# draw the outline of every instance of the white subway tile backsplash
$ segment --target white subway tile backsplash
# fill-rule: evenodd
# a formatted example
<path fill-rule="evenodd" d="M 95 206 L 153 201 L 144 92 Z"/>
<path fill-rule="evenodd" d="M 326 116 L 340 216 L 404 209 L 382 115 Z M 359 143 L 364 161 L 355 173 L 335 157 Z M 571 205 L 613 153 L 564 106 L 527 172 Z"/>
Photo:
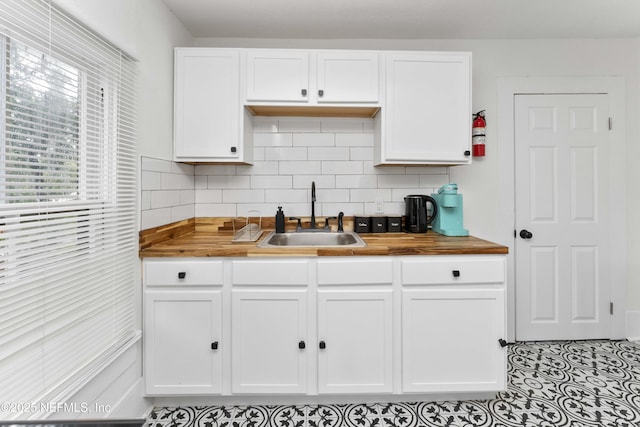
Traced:
<path fill-rule="evenodd" d="M 349 160 L 360 160 L 373 161 L 373 148 L 369 147 L 349 147 Z"/>
<path fill-rule="evenodd" d="M 171 222 L 180 221 L 195 217 L 195 207 L 193 203 L 189 205 L 177 206 L 171 208 Z"/>
<path fill-rule="evenodd" d="M 276 176 L 268 175 L 251 175 L 251 188 L 260 189 L 258 188 L 267 189 L 289 189 L 290 192 L 293 187 L 293 177 L 285 175 Z"/>
<path fill-rule="evenodd" d="M 195 204 L 203 204 L 222 203 L 222 189 L 201 189 L 203 190 L 197 189 L 199 190 L 195 190 Z"/>
<path fill-rule="evenodd" d="M 314 174 L 319 174 L 323 173 L 321 167 L 321 161 L 279 161 L 279 173 L 282 175 Z"/>
<path fill-rule="evenodd" d="M 351 147 L 358 146 L 369 146 L 373 147 L 374 142 L 374 138 L 373 134 L 367 133 L 358 134 L 356 133 L 335 133 L 335 146 L 347 146 Z"/>
<path fill-rule="evenodd" d="M 145 210 L 151 209 L 151 191 L 143 191 L 145 190 L 141 191 L 140 209 L 144 211 Z"/>
<path fill-rule="evenodd" d="M 322 203 L 327 202 L 350 202 L 350 194 L 349 189 L 324 189 L 321 191 L 316 191 L 316 197 L 317 201 Z"/>
<path fill-rule="evenodd" d="M 212 189 L 247 189 L 251 188 L 251 176 L 241 176 L 237 175 L 231 176 L 223 176 L 215 175 L 213 176 L 209 176 L 208 179 L 207 188 Z"/>
<path fill-rule="evenodd" d="M 382 198 L 383 202 L 391 201 L 391 189 L 350 189 L 350 202 L 375 202 L 378 198 Z"/>
<path fill-rule="evenodd" d="M 333 174 L 337 175 L 344 174 L 361 175 L 363 172 L 363 162 L 359 161 L 322 161 L 322 174 Z"/>
<path fill-rule="evenodd" d="M 320 120 L 313 118 L 291 117 L 282 117 L 278 119 L 278 131 L 281 133 L 312 133 L 321 131 L 321 124 Z"/>
<path fill-rule="evenodd" d="M 159 209 L 147 210 L 141 212 L 141 229 L 145 229 L 152 228 L 167 224 L 173 222 L 171 218 L 171 208 L 163 208 Z"/>
<path fill-rule="evenodd" d="M 335 138 L 334 134 L 330 133 L 323 134 L 321 133 L 294 133 L 292 137 L 293 146 L 305 146 L 309 147 L 330 146 L 335 146 Z"/>
<path fill-rule="evenodd" d="M 156 209 L 169 207 L 180 206 L 180 190 L 163 190 L 161 191 L 151 191 L 151 209 Z"/>
<path fill-rule="evenodd" d="M 185 175 L 170 173 L 161 173 L 161 190 L 174 190 L 189 189 L 193 189 L 194 183 L 193 175 Z"/>
<path fill-rule="evenodd" d="M 362 189 L 369 188 L 377 188 L 377 176 L 373 175 L 337 175 L 335 178 L 335 184 L 336 188 L 347 188 L 345 189 L 358 188 Z"/>
<path fill-rule="evenodd" d="M 404 187 L 411 188 L 413 187 L 418 188 L 420 185 L 420 180 L 418 175 L 378 175 L 378 188 L 391 188 Z"/>
<path fill-rule="evenodd" d="M 270 147 L 265 149 L 265 160 L 307 160 L 307 153 L 308 149 L 305 147 Z"/>
<path fill-rule="evenodd" d="M 195 169 L 194 175 L 198 176 L 221 175 L 236 175 L 237 167 L 234 165 L 198 165 Z"/>
<path fill-rule="evenodd" d="M 303 202 L 310 201 L 310 197 L 308 195 L 308 191 L 303 189 L 295 190 L 287 189 L 289 190 L 275 189 L 265 189 L 264 192 L 264 201 L 268 203 L 279 203 L 281 204 L 286 202 L 289 203 Z"/>
<path fill-rule="evenodd" d="M 321 121 L 321 132 L 326 133 L 362 133 L 364 128 L 364 121 L 371 121 L 370 119 L 350 118 L 322 118 Z"/>
<path fill-rule="evenodd" d="M 250 190 L 238 189 L 223 189 L 222 196 L 223 203 L 264 203 L 264 189 L 254 189 Z"/>
<path fill-rule="evenodd" d="M 277 175 L 279 172 L 279 161 L 255 161 L 252 166 L 237 166 L 237 175 Z"/>
<path fill-rule="evenodd" d="M 197 175 L 195 177 L 194 175 L 195 182 L 195 186 L 193 187 L 197 190 L 200 189 L 204 189 L 208 188 L 208 176 L 201 176 Z"/>
<path fill-rule="evenodd" d="M 263 146 L 265 147 L 288 146 L 292 146 L 292 135 L 288 133 L 254 133 L 253 144 L 257 147 Z"/>
<path fill-rule="evenodd" d="M 384 200 L 384 214 L 404 214 L 404 197 L 409 194 L 430 194 L 449 181 L 449 167 L 373 167 L 373 148 L 376 119 L 338 118 L 254 117 L 254 165 L 190 165 L 146 157 L 141 157 L 141 229 L 153 227 L 194 216 L 198 217 L 217 216 L 230 217 L 247 215 L 250 210 L 259 209 L 262 216 L 274 216 L 278 205 L 282 205 L 286 216 L 310 216 L 310 190 L 312 181 L 316 184 L 316 216 L 336 216 L 341 210 L 347 215 L 376 215 L 376 199 Z"/>
<path fill-rule="evenodd" d="M 349 159 L 349 148 L 345 147 L 308 147 L 308 160 L 342 160 Z"/>
<path fill-rule="evenodd" d="M 141 190 L 162 190 L 162 183 L 161 179 L 162 173 L 153 171 L 149 171 L 141 170 Z"/>
<path fill-rule="evenodd" d="M 310 189 L 313 181 L 315 184 L 317 189 L 330 188 L 335 188 L 336 177 L 333 175 L 293 175 L 293 188 L 301 188 Z"/>
<path fill-rule="evenodd" d="M 253 117 L 253 127 L 254 133 L 278 133 L 278 119 L 274 117 Z"/>
<path fill-rule="evenodd" d="M 236 216 L 236 210 L 237 208 L 235 203 L 229 203 L 225 204 L 221 203 L 196 203 L 195 208 L 195 217 L 232 217 Z"/>
<path fill-rule="evenodd" d="M 164 172 L 172 172 L 172 166 L 174 162 L 158 159 L 146 157 L 141 157 L 141 171 Z"/>

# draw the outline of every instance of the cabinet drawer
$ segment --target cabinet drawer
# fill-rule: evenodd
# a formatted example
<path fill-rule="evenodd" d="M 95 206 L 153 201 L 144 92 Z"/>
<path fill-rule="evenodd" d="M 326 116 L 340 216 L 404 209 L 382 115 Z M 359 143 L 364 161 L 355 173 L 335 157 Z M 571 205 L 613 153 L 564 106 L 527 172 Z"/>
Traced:
<path fill-rule="evenodd" d="M 253 260 L 232 262 L 232 285 L 307 285 L 309 276 L 308 273 L 308 260 L 290 261 L 285 261 L 274 259 L 261 261 Z"/>
<path fill-rule="evenodd" d="M 346 258 L 326 260 L 320 259 L 317 264 L 317 279 L 319 285 L 360 284 L 390 284 L 392 281 L 392 259 L 387 259 L 382 258 L 375 260 L 347 259 Z"/>
<path fill-rule="evenodd" d="M 144 283 L 147 285 L 162 285 L 166 286 L 185 285 L 222 285 L 223 281 L 223 265 L 222 261 L 201 260 L 177 260 L 179 261 L 167 260 L 158 261 L 144 260 Z"/>
<path fill-rule="evenodd" d="M 504 259 L 495 257 L 485 258 L 446 257 L 442 259 L 406 259 L 401 262 L 402 285 L 446 284 L 465 283 L 501 283 L 505 281 Z"/>

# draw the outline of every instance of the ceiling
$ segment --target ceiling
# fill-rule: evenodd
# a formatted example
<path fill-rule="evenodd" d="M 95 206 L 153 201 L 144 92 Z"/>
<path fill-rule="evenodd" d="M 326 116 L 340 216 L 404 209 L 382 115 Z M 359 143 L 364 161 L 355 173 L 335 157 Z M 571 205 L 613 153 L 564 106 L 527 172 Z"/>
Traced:
<path fill-rule="evenodd" d="M 484 39 L 543 38 L 617 38 L 640 37 L 640 0 L 163 0 L 194 37 L 233 38 L 351 39 Z"/>

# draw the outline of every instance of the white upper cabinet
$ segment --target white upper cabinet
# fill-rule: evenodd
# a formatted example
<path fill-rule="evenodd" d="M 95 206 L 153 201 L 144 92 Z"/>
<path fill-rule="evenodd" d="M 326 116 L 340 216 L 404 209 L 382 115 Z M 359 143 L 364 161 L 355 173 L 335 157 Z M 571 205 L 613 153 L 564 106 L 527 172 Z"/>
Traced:
<path fill-rule="evenodd" d="M 241 79 L 240 54 L 238 49 L 190 48 L 177 48 L 175 52 L 174 93 L 174 157 L 176 161 L 195 162 L 251 163 L 253 154 L 251 120 L 244 111 L 240 98 L 240 83 Z"/>
<path fill-rule="evenodd" d="M 317 83 L 317 103 L 377 103 L 379 99 L 379 56 L 378 52 L 328 51 L 320 51 L 316 57 Z"/>
<path fill-rule="evenodd" d="M 324 104 L 365 103 L 377 103 L 379 99 L 379 53 L 372 51 L 313 51 L 254 49 L 246 52 L 247 68 L 246 101 L 250 103 L 302 103 L 312 105 Z"/>
<path fill-rule="evenodd" d="M 471 163 L 471 54 L 462 52 L 445 53 L 441 52 L 391 52 L 385 54 L 386 94 L 381 116 L 377 118 L 379 131 L 376 136 L 374 159 L 375 165 L 388 164 L 433 164 L 450 165 Z"/>
<path fill-rule="evenodd" d="M 246 88 L 248 101 L 281 102 L 307 102 L 309 98 L 309 53 L 305 51 L 285 50 L 248 50 L 247 55 L 247 83 Z"/>

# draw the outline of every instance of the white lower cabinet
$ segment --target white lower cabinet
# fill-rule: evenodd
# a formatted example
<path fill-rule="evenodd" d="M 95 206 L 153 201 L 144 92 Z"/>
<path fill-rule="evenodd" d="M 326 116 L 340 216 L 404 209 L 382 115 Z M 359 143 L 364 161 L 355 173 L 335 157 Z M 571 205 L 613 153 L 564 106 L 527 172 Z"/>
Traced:
<path fill-rule="evenodd" d="M 474 392 L 485 393 L 506 389 L 506 350 L 498 342 L 505 337 L 505 258 L 501 256 L 464 255 L 460 256 L 409 256 L 288 258 L 144 259 L 144 373 L 147 394 L 156 396 L 201 395 L 305 395 L 426 394 Z"/>
<path fill-rule="evenodd" d="M 392 290 L 345 290 L 327 291 L 320 289 L 318 293 L 318 392 L 323 393 L 390 393 L 392 389 Z"/>
<path fill-rule="evenodd" d="M 221 291 L 217 290 L 186 290 L 182 291 L 166 290 L 145 291 L 144 304 L 144 312 L 145 381 L 147 393 L 157 395 L 204 394 L 221 394 L 222 362 L 221 347 L 222 321 Z"/>
<path fill-rule="evenodd" d="M 306 393 L 307 389 L 306 379 L 308 354 L 307 341 L 307 290 L 257 290 L 233 289 L 232 294 L 232 308 L 231 332 L 232 348 L 232 393 L 246 394 L 269 393 L 280 393 L 291 394 Z"/>

